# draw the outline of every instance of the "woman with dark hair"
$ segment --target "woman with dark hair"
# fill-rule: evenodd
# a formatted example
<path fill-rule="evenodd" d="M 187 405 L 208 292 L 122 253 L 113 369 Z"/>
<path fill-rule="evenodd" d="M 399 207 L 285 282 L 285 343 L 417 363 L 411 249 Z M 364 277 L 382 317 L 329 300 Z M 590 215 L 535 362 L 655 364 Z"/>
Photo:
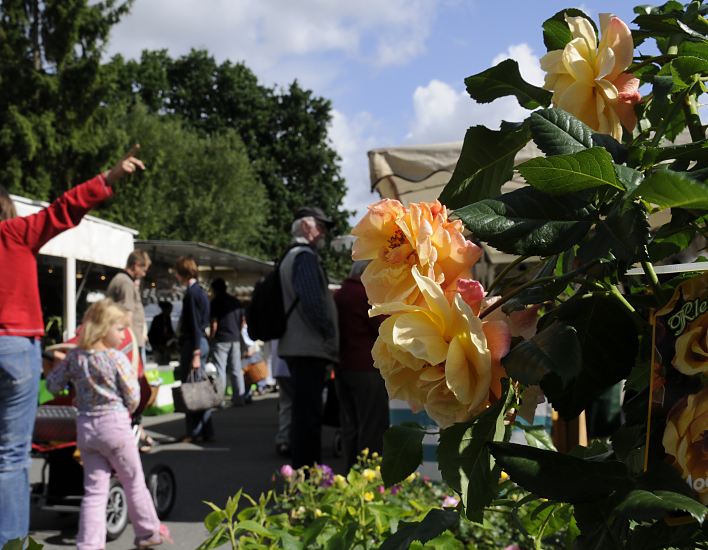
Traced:
<path fill-rule="evenodd" d="M 29 525 L 29 489 L 28 478 L 31 438 L 36 414 L 41 366 L 40 338 L 45 333 L 38 287 L 36 256 L 40 248 L 54 236 L 77 225 L 89 210 L 112 196 L 115 183 L 125 175 L 145 167 L 136 156 L 138 149 L 137 145 L 113 168 L 67 191 L 47 207 L 30 216 L 17 217 L 15 208 L 7 191 L 0 186 L 0 264 L 3 268 L 3 275 L 0 279 L 0 544 L 1 546 L 10 539 L 26 537 Z"/>
<path fill-rule="evenodd" d="M 193 258 L 185 256 L 178 258 L 175 267 L 175 274 L 179 283 L 186 286 L 179 326 L 180 368 L 180 378 L 183 383 L 192 378 L 196 380 L 206 376 L 205 369 L 209 346 L 206 334 L 206 329 L 209 323 L 210 309 L 208 296 L 198 283 L 198 266 Z M 198 412 L 187 412 L 185 417 L 186 423 L 186 434 L 182 437 L 181 441 L 189 443 L 203 441 L 209 441 L 213 439 L 213 427 L 211 419 L 212 409 Z"/>

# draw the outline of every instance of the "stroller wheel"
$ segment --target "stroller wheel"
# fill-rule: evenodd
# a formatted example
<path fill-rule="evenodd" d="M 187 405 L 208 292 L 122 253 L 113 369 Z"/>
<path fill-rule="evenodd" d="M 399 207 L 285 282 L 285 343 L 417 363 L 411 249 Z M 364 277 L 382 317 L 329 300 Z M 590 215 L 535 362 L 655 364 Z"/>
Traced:
<path fill-rule="evenodd" d="M 176 499 L 176 484 L 174 475 L 171 469 L 165 465 L 161 464 L 153 467 L 146 476 L 146 483 L 149 491 L 154 502 L 157 514 L 160 519 L 165 519 L 172 509 Z"/>
<path fill-rule="evenodd" d="M 120 537 L 120 536 L 127 526 L 128 520 L 127 498 L 123 487 L 117 479 L 112 479 L 110 484 L 106 512 L 106 518 L 107 540 L 114 540 Z"/>

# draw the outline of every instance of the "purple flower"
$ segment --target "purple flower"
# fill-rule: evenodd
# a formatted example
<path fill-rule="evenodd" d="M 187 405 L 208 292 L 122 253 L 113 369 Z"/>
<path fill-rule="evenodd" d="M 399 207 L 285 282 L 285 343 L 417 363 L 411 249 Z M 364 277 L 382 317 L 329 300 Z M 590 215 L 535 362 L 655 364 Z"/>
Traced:
<path fill-rule="evenodd" d="M 286 479 L 290 479 L 294 474 L 294 469 L 288 464 L 284 464 L 280 469 L 280 474 Z"/>
<path fill-rule="evenodd" d="M 448 495 L 444 498 L 442 502 L 442 506 L 443 508 L 448 507 L 456 507 L 459 503 L 459 499 L 453 496 Z"/>
<path fill-rule="evenodd" d="M 399 485 L 393 485 L 390 490 L 392 495 L 394 495 L 394 496 L 399 493 L 401 489 Z"/>
<path fill-rule="evenodd" d="M 504 550 L 521 550 L 519 544 L 518 546 L 517 542 L 506 547 Z"/>
<path fill-rule="evenodd" d="M 379 494 L 384 494 L 385 492 L 385 490 L 384 486 L 379 486 L 378 489 Z"/>
<path fill-rule="evenodd" d="M 327 465 L 317 465 L 321 473 L 321 477 L 320 486 L 323 487 L 329 487 L 333 485 L 334 481 L 334 474 L 332 468 Z"/>

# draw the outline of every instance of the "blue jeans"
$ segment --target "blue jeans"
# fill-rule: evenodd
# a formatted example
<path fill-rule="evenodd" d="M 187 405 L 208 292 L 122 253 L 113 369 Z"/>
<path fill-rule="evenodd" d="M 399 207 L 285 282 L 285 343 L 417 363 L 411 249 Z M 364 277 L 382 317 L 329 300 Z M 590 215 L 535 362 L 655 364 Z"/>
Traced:
<path fill-rule="evenodd" d="M 228 372 L 232 389 L 232 399 L 234 400 L 244 395 L 245 391 L 244 377 L 241 365 L 241 353 L 239 341 L 226 341 L 222 342 L 214 342 L 212 346 L 212 356 L 214 364 L 217 369 L 220 387 L 226 388 L 227 371 Z"/>
<path fill-rule="evenodd" d="M 41 354 L 39 341 L 32 338 L 8 336 L 0 336 L 0 548 L 9 540 L 26 536 L 29 528 L 29 474 L 31 441 L 38 401 L 39 381 L 41 369 Z"/>

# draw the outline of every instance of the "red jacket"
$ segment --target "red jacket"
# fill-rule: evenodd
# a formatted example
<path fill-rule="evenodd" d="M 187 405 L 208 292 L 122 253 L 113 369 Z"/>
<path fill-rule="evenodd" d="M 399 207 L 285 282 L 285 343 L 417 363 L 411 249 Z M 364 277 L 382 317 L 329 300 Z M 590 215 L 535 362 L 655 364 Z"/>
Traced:
<path fill-rule="evenodd" d="M 44 334 L 44 325 L 39 296 L 36 259 L 36 254 L 45 243 L 58 234 L 77 225 L 88 211 L 112 195 L 112 189 L 105 182 L 103 176 L 99 175 L 88 181 L 77 186 L 66 192 L 47 207 L 36 213 L 25 217 L 17 217 L 0 222 L 0 268 L 2 272 L 0 279 L 0 336 L 16 336 L 39 337 Z"/>
<path fill-rule="evenodd" d="M 370 308 L 364 287 L 359 279 L 348 278 L 343 281 L 341 288 L 334 295 L 338 313 L 340 344 L 340 359 L 339 366 L 340 370 L 363 371 L 375 371 L 371 354 L 371 350 L 378 335 L 378 329 L 385 316 L 370 318 L 368 312 Z"/>

